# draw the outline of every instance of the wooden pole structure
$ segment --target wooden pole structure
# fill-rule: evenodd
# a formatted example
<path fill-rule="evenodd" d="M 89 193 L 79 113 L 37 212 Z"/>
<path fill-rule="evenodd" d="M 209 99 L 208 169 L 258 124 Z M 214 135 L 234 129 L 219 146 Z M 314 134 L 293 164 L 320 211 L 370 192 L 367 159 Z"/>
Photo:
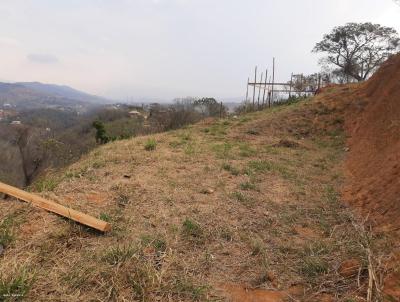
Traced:
<path fill-rule="evenodd" d="M 293 73 L 291 73 L 291 77 L 289 91 L 289 98 L 291 98 L 291 94 L 293 82 Z"/>
<path fill-rule="evenodd" d="M 258 95 L 257 106 L 258 111 L 260 108 L 260 104 L 261 88 L 261 84 L 260 84 L 259 89 Z M 261 83 L 263 82 L 263 73 L 262 71 L 261 76 L 260 83 Z"/>
<path fill-rule="evenodd" d="M 269 102 L 269 107 L 271 107 L 271 100 L 273 103 L 274 93 L 274 89 L 275 73 L 275 56 L 273 59 L 273 68 L 272 81 L 272 85 L 271 98 Z"/>
<path fill-rule="evenodd" d="M 37 195 L 32 194 L 14 187 L 8 185 L 0 182 L 0 192 L 17 198 L 26 202 L 31 203 L 35 206 L 57 214 L 70 219 L 103 232 L 111 231 L 111 225 L 108 223 L 83 213 L 61 205 L 49 200 L 47 200 Z"/>
<path fill-rule="evenodd" d="M 322 74 L 318 73 L 318 87 L 317 89 L 318 93 L 321 87 L 321 75 Z"/>
<path fill-rule="evenodd" d="M 254 108 L 252 108 L 254 111 L 255 103 L 255 98 L 256 84 L 254 84 L 253 91 L 253 100 L 252 107 Z M 255 68 L 255 76 L 254 83 L 258 82 L 257 81 L 257 65 Z"/>
<path fill-rule="evenodd" d="M 265 76 L 264 90 L 263 92 L 262 107 L 263 109 L 265 106 L 265 96 L 267 88 L 267 81 L 268 73 L 268 69 L 266 69 Z"/>
<path fill-rule="evenodd" d="M 247 105 L 248 100 L 248 96 L 249 84 L 249 79 L 248 77 L 246 92 L 246 97 L 245 102 Z"/>
<path fill-rule="evenodd" d="M 272 106 L 271 105 L 271 86 L 269 86 L 268 89 L 268 107 Z M 272 84 L 272 77 L 270 76 L 269 82 Z"/>
<path fill-rule="evenodd" d="M 222 118 L 222 114 L 223 104 L 221 100 L 220 107 L 220 118 Z"/>

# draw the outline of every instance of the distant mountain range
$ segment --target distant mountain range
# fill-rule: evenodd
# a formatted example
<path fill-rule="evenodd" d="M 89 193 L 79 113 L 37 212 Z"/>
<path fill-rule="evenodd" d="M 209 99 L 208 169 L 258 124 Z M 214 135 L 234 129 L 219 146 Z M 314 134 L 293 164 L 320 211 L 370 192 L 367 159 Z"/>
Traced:
<path fill-rule="evenodd" d="M 35 82 L 5 83 L 0 83 L 0 107 L 8 104 L 13 107 L 24 109 L 38 108 L 43 107 L 87 107 L 112 103 L 113 101 L 100 97 L 96 96 L 65 86 Z"/>

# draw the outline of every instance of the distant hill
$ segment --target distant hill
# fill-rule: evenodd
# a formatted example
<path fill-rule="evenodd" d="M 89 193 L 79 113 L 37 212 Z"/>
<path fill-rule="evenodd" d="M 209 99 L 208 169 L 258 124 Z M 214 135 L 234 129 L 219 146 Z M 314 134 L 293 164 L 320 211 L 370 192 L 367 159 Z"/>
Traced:
<path fill-rule="evenodd" d="M 28 88 L 33 89 L 40 92 L 53 95 L 59 97 L 85 102 L 93 103 L 98 104 L 108 104 L 113 102 L 105 98 L 100 97 L 83 92 L 70 87 L 69 86 L 52 84 L 46 84 L 38 82 L 19 82 L 18 84 Z"/>
<path fill-rule="evenodd" d="M 107 103 L 112 103 L 112 101 L 85 93 L 66 86 L 48 84 L 44 84 L 36 82 L 6 83 L 0 83 L 0 107 L 8 104 L 12 107 L 23 109 L 42 108 L 67 107 L 71 108 L 80 107 L 90 107 Z"/>

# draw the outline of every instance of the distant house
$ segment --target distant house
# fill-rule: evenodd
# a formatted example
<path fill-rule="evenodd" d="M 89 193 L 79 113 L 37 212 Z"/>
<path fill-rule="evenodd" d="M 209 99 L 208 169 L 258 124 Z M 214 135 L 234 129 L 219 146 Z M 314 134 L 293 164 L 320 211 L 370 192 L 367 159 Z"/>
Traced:
<path fill-rule="evenodd" d="M 11 104 L 7 103 L 5 103 L 4 105 L 3 103 L 3 108 L 11 108 L 12 107 Z"/>
<path fill-rule="evenodd" d="M 15 120 L 17 121 L 13 121 L 9 124 L 14 125 L 21 125 L 22 124 L 21 121 Z"/>

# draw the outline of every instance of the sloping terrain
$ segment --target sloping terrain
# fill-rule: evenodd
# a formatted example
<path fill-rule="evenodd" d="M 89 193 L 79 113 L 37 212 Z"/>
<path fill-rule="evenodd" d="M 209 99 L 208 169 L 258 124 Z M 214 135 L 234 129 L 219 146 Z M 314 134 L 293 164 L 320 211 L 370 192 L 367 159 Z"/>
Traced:
<path fill-rule="evenodd" d="M 366 250 L 371 249 L 375 254 L 383 251 L 375 248 L 375 239 L 369 235 L 340 200 L 338 192 L 343 182 L 340 165 L 344 155 L 343 120 L 337 119 L 337 111 L 330 111 L 318 98 L 241 116 L 237 119 L 211 120 L 183 129 L 153 136 L 155 143 L 146 136 L 120 141 L 100 147 L 63 172 L 55 173 L 37 182 L 33 189 L 45 196 L 111 222 L 114 228 L 111 233 L 103 235 L 23 203 L 10 199 L 0 202 L 0 243 L 5 247 L 0 264 L 0 295 L 10 300 L 22 297 L 29 301 L 296 301 L 364 301 L 368 282 L 368 260 Z"/>

